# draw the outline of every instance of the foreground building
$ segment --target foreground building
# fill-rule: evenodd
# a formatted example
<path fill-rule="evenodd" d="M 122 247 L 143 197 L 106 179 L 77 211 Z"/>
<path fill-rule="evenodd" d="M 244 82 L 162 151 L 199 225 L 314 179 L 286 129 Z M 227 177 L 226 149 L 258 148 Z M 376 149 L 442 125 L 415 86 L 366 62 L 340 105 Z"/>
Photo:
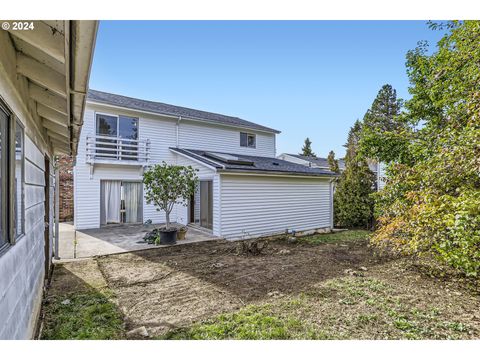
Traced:
<path fill-rule="evenodd" d="M 75 154 L 80 133 L 97 26 L 96 21 L 28 21 L 29 29 L 15 30 L 12 25 L 9 31 L 0 30 L 0 194 L 0 339 L 28 339 L 34 336 L 45 283 L 50 273 L 54 246 L 55 218 L 54 197 L 58 194 L 54 168 L 54 154 Z"/>
<path fill-rule="evenodd" d="M 283 233 L 287 230 L 304 231 L 332 228 L 332 179 L 337 175 L 327 170 L 314 168 L 277 159 L 275 145 L 279 131 L 238 118 L 161 103 L 142 100 L 98 91 L 89 90 L 87 103 L 74 172 L 74 196 L 75 200 L 74 221 L 76 229 L 97 228 L 111 224 L 140 223 L 150 220 L 154 223 L 165 223 L 165 214 L 146 202 L 143 195 L 142 178 L 144 168 L 164 161 L 171 164 L 188 165 L 198 169 L 200 184 L 194 196 L 190 199 L 187 207 L 177 206 L 171 214 L 172 221 L 182 224 L 191 224 L 227 239 L 238 239 Z"/>

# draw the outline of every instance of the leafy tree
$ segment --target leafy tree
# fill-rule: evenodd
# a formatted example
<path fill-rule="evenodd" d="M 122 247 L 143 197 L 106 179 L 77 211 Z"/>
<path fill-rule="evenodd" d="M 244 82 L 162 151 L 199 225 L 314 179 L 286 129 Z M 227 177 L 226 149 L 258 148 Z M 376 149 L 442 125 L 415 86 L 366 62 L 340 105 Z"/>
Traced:
<path fill-rule="evenodd" d="M 330 171 L 337 173 L 339 173 L 340 172 L 338 160 L 336 159 L 335 158 L 335 154 L 333 150 L 332 149 L 329 153 L 327 158 L 329 166 Z"/>
<path fill-rule="evenodd" d="M 350 129 L 346 146 L 347 150 L 345 161 L 345 169 L 341 175 L 334 195 L 334 214 L 335 222 L 338 226 L 345 227 L 362 227 L 366 228 L 370 227 L 373 214 L 373 198 L 369 195 L 373 192 L 375 176 L 370 170 L 367 162 L 358 151 L 358 149 L 362 127 L 361 121 L 357 120 L 352 128 Z"/>
<path fill-rule="evenodd" d="M 143 182 L 145 186 L 145 197 L 148 204 L 153 204 L 157 207 L 157 211 L 164 210 L 166 215 L 166 229 L 170 230 L 170 214 L 175 204 L 188 205 L 188 200 L 195 191 L 198 182 L 198 178 L 196 174 L 198 170 L 194 169 L 190 166 L 187 167 L 183 166 L 169 165 L 163 161 L 163 163 L 154 165 L 144 172 L 143 178 Z"/>
<path fill-rule="evenodd" d="M 363 121 L 363 128 L 360 143 L 361 150 L 366 157 L 387 163 L 394 162 L 404 162 L 409 160 L 407 149 L 412 129 L 408 125 L 405 118 L 399 116 L 404 101 L 397 99 L 396 91 L 391 85 L 387 84 L 382 86 L 373 102 L 371 107 L 364 116 Z"/>
<path fill-rule="evenodd" d="M 308 137 L 305 140 L 304 145 L 302 148 L 302 153 L 301 151 L 300 155 L 312 157 L 316 157 L 316 155 L 312 150 L 311 145 L 312 143 Z"/>
<path fill-rule="evenodd" d="M 448 22 L 448 33 L 439 41 L 437 50 L 429 56 L 427 44 L 423 43 L 407 54 L 407 71 L 411 85 L 409 90 L 413 98 L 405 103 L 405 110 L 402 116 L 409 125 L 421 124 L 419 130 L 409 135 L 405 150 L 411 161 L 400 162 L 390 167 L 389 180 L 384 189 L 377 194 L 376 212 L 379 216 L 379 227 L 372 238 L 373 244 L 407 254 L 430 254 L 471 276 L 478 276 L 480 272 L 480 100 L 479 92 L 480 76 L 480 22 L 476 21 Z"/>

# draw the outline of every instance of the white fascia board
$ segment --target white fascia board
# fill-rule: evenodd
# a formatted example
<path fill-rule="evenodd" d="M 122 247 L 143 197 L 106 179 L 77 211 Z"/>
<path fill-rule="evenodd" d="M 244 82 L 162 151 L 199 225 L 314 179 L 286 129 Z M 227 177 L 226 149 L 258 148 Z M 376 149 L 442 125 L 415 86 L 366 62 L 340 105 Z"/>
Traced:
<path fill-rule="evenodd" d="M 227 170 L 218 170 L 217 168 L 217 172 L 222 175 L 233 175 L 238 176 L 236 175 L 247 176 L 254 176 L 277 177 L 301 178 L 329 180 L 334 180 L 337 176 L 317 174 L 307 175 L 309 174 L 299 174 L 284 172 L 270 172 L 272 171 L 266 172 L 256 171 L 234 170 L 229 169 Z"/>

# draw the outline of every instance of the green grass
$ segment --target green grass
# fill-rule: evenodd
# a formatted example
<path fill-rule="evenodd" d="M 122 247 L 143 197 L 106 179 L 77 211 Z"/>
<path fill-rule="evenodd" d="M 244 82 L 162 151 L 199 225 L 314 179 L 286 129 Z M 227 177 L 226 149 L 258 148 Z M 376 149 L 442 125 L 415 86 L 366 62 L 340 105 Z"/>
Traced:
<path fill-rule="evenodd" d="M 298 241 L 313 244 L 333 243 L 354 241 L 363 240 L 367 239 L 367 236 L 372 232 L 365 230 L 349 230 L 345 231 L 337 232 L 332 233 L 320 234 L 310 236 L 300 237 Z"/>
<path fill-rule="evenodd" d="M 92 339 L 97 340 L 120 339 L 124 338 L 124 329 L 123 316 L 115 304 L 111 301 L 110 296 L 107 292 L 101 292 L 93 290 L 90 291 L 67 295 L 50 297 L 44 306 L 45 316 L 44 326 L 41 339 Z"/>
<path fill-rule="evenodd" d="M 328 337 L 320 332 L 315 331 L 312 327 L 305 326 L 302 322 L 294 317 L 287 315 L 279 315 L 275 313 L 270 305 L 250 305 L 236 312 L 232 313 L 223 314 L 213 319 L 194 325 L 189 328 L 176 330 L 165 335 L 162 339 L 166 339 L 219 340 L 224 339 L 247 340 L 292 339 L 324 339 Z M 289 305 L 294 305 L 299 303 L 293 303 Z"/>

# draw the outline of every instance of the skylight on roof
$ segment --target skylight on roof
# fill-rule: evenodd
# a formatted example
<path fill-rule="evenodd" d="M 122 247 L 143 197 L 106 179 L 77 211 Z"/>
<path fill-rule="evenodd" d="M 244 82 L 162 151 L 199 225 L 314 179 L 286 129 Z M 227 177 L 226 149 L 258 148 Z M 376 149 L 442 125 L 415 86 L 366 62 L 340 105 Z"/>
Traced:
<path fill-rule="evenodd" d="M 254 165 L 254 162 L 250 160 L 239 158 L 240 157 L 234 155 L 221 153 L 211 152 L 206 152 L 204 155 L 213 159 L 222 161 L 223 162 L 230 164 L 245 165 Z"/>

